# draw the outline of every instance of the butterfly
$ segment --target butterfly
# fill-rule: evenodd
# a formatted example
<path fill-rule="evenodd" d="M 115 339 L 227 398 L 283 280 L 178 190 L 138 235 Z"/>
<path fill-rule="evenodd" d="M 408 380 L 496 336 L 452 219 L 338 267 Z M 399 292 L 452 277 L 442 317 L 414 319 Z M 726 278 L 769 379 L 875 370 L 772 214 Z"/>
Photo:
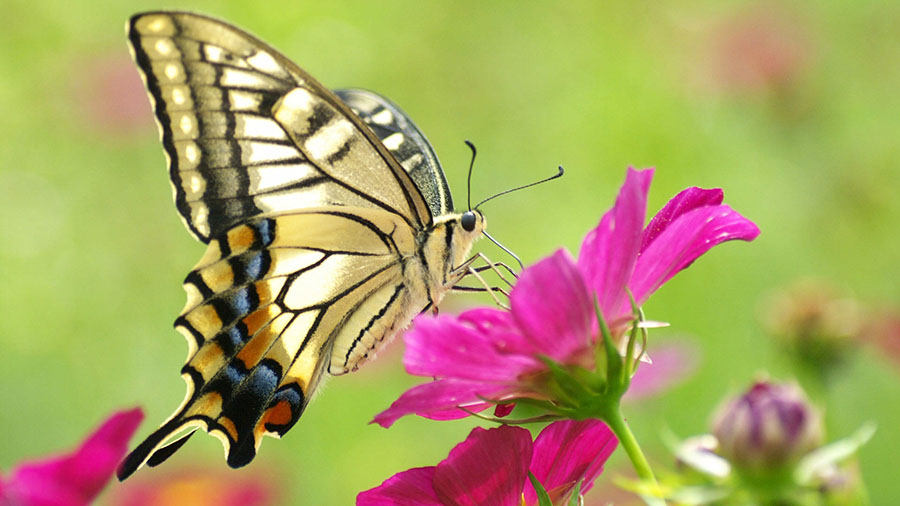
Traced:
<path fill-rule="evenodd" d="M 264 435 L 281 437 L 297 422 L 324 374 L 339 375 L 355 370 L 383 343 L 404 329 L 419 312 L 437 305 L 445 294 L 472 269 L 471 246 L 485 232 L 485 217 L 476 209 L 454 214 L 451 195 L 440 164 L 424 135 L 394 103 L 372 92 L 355 89 L 330 91 L 272 47 L 230 24 L 194 13 L 158 11 L 133 15 L 126 27 L 132 53 L 146 85 L 160 130 L 177 210 L 193 237 L 208 245 L 205 254 L 183 281 L 188 301 L 174 325 L 188 340 L 188 358 L 181 371 L 187 385 L 186 398 L 174 414 L 130 453 L 121 464 L 117 475 L 123 480 L 144 464 L 157 465 L 176 452 L 199 427 L 222 440 L 228 465 L 241 468 L 254 458 Z"/>

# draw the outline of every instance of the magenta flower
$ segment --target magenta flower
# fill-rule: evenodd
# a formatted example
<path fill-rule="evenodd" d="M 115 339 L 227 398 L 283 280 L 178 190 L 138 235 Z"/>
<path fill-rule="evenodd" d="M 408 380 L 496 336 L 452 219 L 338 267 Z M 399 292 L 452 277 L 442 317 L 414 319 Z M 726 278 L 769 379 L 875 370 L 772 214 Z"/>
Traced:
<path fill-rule="evenodd" d="M 537 504 L 537 496 L 528 478 L 529 470 L 548 493 L 554 505 L 566 504 L 580 480 L 582 494 L 589 490 L 602 471 L 604 464 L 617 445 L 617 441 L 605 424 L 596 420 L 580 421 L 560 421 L 547 426 L 532 444 L 530 432 L 522 428 L 505 426 L 487 430 L 480 428 L 474 428 L 465 441 L 457 445 L 444 460 L 436 466 L 410 469 L 392 476 L 379 487 L 360 493 L 357 498 L 357 506 L 516 506 Z"/>
<path fill-rule="evenodd" d="M 0 504 L 22 506 L 80 506 L 90 504 L 111 477 L 128 448 L 128 442 L 143 418 L 141 410 L 137 408 L 127 411 L 117 412 L 107 420 L 72 453 L 22 464 L 12 471 L 8 478 L 0 478 Z"/>
<path fill-rule="evenodd" d="M 594 369 L 594 346 L 598 336 L 595 299 L 614 339 L 621 339 L 633 321 L 628 291 L 640 306 L 664 283 L 712 247 L 727 240 L 752 240 L 760 233 L 756 225 L 722 203 L 723 191 L 689 188 L 679 193 L 644 227 L 647 194 L 654 171 L 629 169 L 614 206 L 585 238 L 577 261 L 563 249 L 525 269 L 510 295 L 510 312 L 487 307 L 469 310 L 456 317 L 418 318 L 414 327 L 405 334 L 406 349 L 404 363 L 408 373 L 438 379 L 410 389 L 372 421 L 386 427 L 404 415 L 414 413 L 433 419 L 451 419 L 465 417 L 468 411 L 480 411 L 498 402 L 527 398 L 546 400 L 553 399 L 545 387 L 549 371 L 541 356 L 566 366 Z"/>

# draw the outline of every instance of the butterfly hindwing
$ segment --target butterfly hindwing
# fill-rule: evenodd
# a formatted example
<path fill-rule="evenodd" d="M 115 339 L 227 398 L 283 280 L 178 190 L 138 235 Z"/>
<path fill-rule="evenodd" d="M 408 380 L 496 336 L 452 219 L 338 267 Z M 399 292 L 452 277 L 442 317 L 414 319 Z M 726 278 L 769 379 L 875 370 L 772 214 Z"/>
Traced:
<path fill-rule="evenodd" d="M 324 371 L 343 372 L 365 358 L 373 345 L 383 337 L 400 312 L 409 311 L 409 288 L 396 258 L 414 252 L 415 240 L 394 214 L 374 209 L 329 207 L 271 216 L 235 227 L 209 243 L 207 253 L 185 280 L 188 302 L 176 325 L 189 341 L 189 357 L 181 372 L 189 385 L 185 401 L 175 414 L 130 455 L 124 469 L 132 471 L 165 442 L 191 426 L 202 426 L 225 443 L 229 464 L 237 468 L 251 461 L 263 435 L 281 436 L 297 421 Z M 345 343 L 335 353 L 333 342 Z"/>
<path fill-rule="evenodd" d="M 412 227 L 430 224 L 433 216 L 414 182 L 377 138 L 341 100 L 271 47 L 231 25 L 200 15 L 174 12 L 154 12 L 136 15 L 129 23 L 128 34 L 135 59 L 145 78 L 161 131 L 177 208 L 190 231 L 203 242 L 258 214 L 336 204 L 383 208 L 404 217 Z"/>

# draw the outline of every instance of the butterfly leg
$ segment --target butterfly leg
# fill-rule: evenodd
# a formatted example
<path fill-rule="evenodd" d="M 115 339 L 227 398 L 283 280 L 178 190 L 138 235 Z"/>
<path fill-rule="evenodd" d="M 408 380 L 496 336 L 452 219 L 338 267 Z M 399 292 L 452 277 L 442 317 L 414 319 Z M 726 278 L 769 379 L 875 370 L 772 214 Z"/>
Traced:
<path fill-rule="evenodd" d="M 461 266 L 454 270 L 459 279 L 467 275 L 472 275 L 479 281 L 482 287 L 454 287 L 454 290 L 463 291 L 486 292 L 490 294 L 496 304 L 500 307 L 505 309 L 509 309 L 508 305 L 500 301 L 495 292 L 499 292 L 509 299 L 509 294 L 501 288 L 490 285 L 483 277 L 480 273 L 487 270 L 493 270 L 498 276 L 498 277 L 510 286 L 514 285 L 503 274 L 498 268 L 498 264 L 493 262 L 482 253 L 479 252 L 463 263 Z M 473 268 L 473 264 L 479 260 L 484 261 L 486 265 Z M 510 267 L 503 265 L 508 269 Z"/>
<path fill-rule="evenodd" d="M 509 310 L 509 306 L 501 302 L 499 298 L 496 296 L 494 288 L 486 282 L 486 280 L 482 277 L 478 271 L 470 266 L 467 270 L 467 273 L 472 275 L 483 285 L 484 289 L 493 299 L 496 304 L 500 307 L 504 309 Z M 498 288 L 496 289 L 501 291 L 503 290 Z"/>
<path fill-rule="evenodd" d="M 509 293 L 505 290 L 499 287 L 492 286 L 490 289 L 483 287 L 459 286 L 455 286 L 451 289 L 454 291 L 463 292 L 470 292 L 485 293 L 490 291 L 497 292 L 508 298 L 509 298 Z"/>
<path fill-rule="evenodd" d="M 506 264 L 501 262 L 492 262 L 487 256 L 480 252 L 477 252 L 473 257 L 466 261 L 465 265 L 473 263 L 477 260 L 481 260 L 485 262 L 486 265 L 480 266 L 474 269 L 479 273 L 487 270 L 491 270 L 503 281 L 509 286 L 512 287 L 513 283 L 506 278 L 504 274 L 499 268 L 502 268 L 512 275 L 514 279 L 518 279 L 518 276 L 512 268 Z"/>
<path fill-rule="evenodd" d="M 478 273 L 483 272 L 487 270 L 491 270 L 498 274 L 498 278 L 499 276 L 508 286 L 513 286 L 513 283 L 504 278 L 498 270 L 498 268 L 502 268 L 512 275 L 514 279 L 518 279 L 518 276 L 512 268 L 506 264 L 502 262 L 496 262 L 490 264 L 474 268 Z"/>

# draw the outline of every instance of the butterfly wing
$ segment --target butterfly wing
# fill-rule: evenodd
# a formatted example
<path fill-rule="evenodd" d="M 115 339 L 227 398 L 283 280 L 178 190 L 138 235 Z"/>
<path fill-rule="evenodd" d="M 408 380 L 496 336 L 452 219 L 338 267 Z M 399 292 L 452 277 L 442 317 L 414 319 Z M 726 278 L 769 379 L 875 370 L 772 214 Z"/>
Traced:
<path fill-rule="evenodd" d="M 128 38 L 136 61 L 144 77 L 160 127 L 177 209 L 191 232 L 204 243 L 253 215 L 326 205 L 346 205 L 381 208 L 404 217 L 411 227 L 424 227 L 432 224 L 432 215 L 419 189 L 382 143 L 339 98 L 274 49 L 250 35 L 226 23 L 197 14 L 176 12 L 153 12 L 135 15 L 128 24 Z"/>
<path fill-rule="evenodd" d="M 182 445 L 187 436 L 165 446 L 176 435 L 199 425 L 223 441 L 230 466 L 239 467 L 251 461 L 263 435 L 281 436 L 297 421 L 324 370 L 340 373 L 353 369 L 398 321 L 406 321 L 426 304 L 424 287 L 404 276 L 402 258 L 416 254 L 415 235 L 433 223 L 432 211 L 449 203 L 449 191 L 439 207 L 427 204 L 414 180 L 392 155 L 403 143 L 391 150 L 341 100 L 272 48 L 230 25 L 196 14 L 155 12 L 133 16 L 127 30 L 133 53 L 146 81 L 160 126 L 178 210 L 192 234 L 209 245 L 205 256 L 184 281 L 189 303 L 175 325 L 189 340 L 188 360 L 182 371 L 188 385 L 187 397 L 175 414 L 127 456 L 118 473 L 123 480 L 145 462 L 158 465 Z M 447 188 L 430 146 L 421 153 L 433 187 Z M 413 144 L 427 142 L 398 109 L 397 121 L 389 126 L 414 137 Z"/>
<path fill-rule="evenodd" d="M 398 319 L 410 317 L 411 307 L 418 305 L 397 259 L 416 251 L 413 231 L 394 215 L 383 210 L 333 206 L 264 217 L 235 227 L 219 238 L 211 240 L 204 257 L 184 281 L 189 300 L 175 327 L 189 340 L 189 359 L 181 371 L 188 385 L 187 397 L 176 413 L 128 456 L 118 474 L 124 479 L 176 434 L 198 425 L 223 441 L 230 466 L 239 467 L 252 461 L 263 435 L 281 436 L 296 423 L 322 375 L 333 362 L 333 342 L 370 344 L 382 337 Z M 151 458 L 151 464 L 158 463 L 180 446 L 180 439 Z"/>
<path fill-rule="evenodd" d="M 337 89 L 334 93 L 350 107 L 377 136 L 409 174 L 429 205 L 431 213 L 435 217 L 452 213 L 454 209 L 450 190 L 439 161 L 430 144 L 423 133 L 399 107 L 386 98 L 371 91 L 360 89 Z"/>

